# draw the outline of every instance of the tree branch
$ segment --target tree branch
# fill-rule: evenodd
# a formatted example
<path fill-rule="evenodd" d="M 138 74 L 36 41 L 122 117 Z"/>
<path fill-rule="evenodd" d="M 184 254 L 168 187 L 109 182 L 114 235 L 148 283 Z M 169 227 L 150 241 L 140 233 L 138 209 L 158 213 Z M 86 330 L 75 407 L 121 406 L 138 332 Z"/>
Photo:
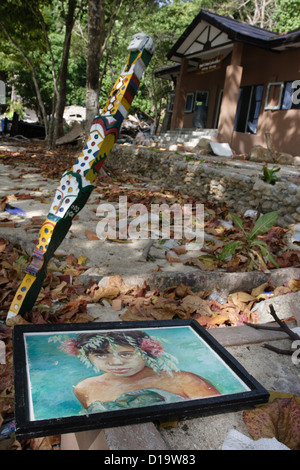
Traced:
<path fill-rule="evenodd" d="M 45 129 L 46 139 L 48 134 L 47 123 L 47 116 L 43 101 L 41 95 L 38 83 L 35 72 L 34 67 L 31 61 L 20 46 L 17 43 L 13 38 L 7 29 L 5 25 L 1 22 L 0 21 L 0 25 L 8 37 L 11 42 L 14 46 L 20 53 L 26 62 L 31 71 L 34 85 L 38 101 L 41 111 L 43 118 Z"/>
<path fill-rule="evenodd" d="M 278 317 L 272 304 L 271 303 L 269 307 L 270 309 L 270 313 L 279 326 L 280 327 L 274 327 L 262 325 L 247 323 L 249 322 L 244 322 L 246 325 L 251 327 L 255 329 L 270 330 L 277 331 L 281 331 L 287 334 L 293 341 L 298 340 L 300 340 L 300 336 L 289 328 L 285 322 L 284 322 Z M 267 344 L 262 345 L 268 349 L 280 354 L 288 355 L 292 355 L 294 351 L 281 349 L 275 347 Z"/>
<path fill-rule="evenodd" d="M 36 18 L 41 26 L 44 36 L 49 52 L 51 60 L 51 70 L 56 98 L 58 97 L 57 76 L 56 77 L 55 65 L 55 61 L 53 53 L 51 44 L 49 38 L 48 33 L 44 19 L 42 14 L 39 8 L 34 8 L 32 3 L 27 0 L 25 0 L 26 3 L 28 7 Z"/>

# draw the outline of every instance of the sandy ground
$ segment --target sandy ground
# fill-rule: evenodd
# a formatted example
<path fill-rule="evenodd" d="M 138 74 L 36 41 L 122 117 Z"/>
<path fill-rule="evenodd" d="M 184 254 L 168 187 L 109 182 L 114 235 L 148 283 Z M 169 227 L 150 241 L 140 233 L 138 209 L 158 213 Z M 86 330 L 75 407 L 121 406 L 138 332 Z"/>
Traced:
<path fill-rule="evenodd" d="M 71 229 L 57 250 L 55 254 L 73 254 L 77 257 L 84 255 L 87 259 L 86 265 L 91 268 L 88 275 L 108 276 L 116 274 L 122 276 L 132 274 L 140 275 L 161 269 L 165 271 L 177 271 L 180 265 L 180 270 L 195 271 L 192 266 L 185 266 L 181 263 L 171 263 L 166 258 L 165 253 L 168 249 L 159 244 L 155 254 L 155 261 L 148 261 L 146 264 L 142 253 L 149 243 L 148 239 L 134 240 L 128 239 L 121 242 L 100 239 L 90 240 L 88 236 L 96 233 L 97 225 L 100 220 L 97 216 L 96 211 L 100 201 L 99 194 L 93 191 L 89 200 L 73 222 Z M 58 182 L 53 180 L 48 180 L 33 172 L 35 168 L 25 167 L 20 167 L 16 170 L 0 163 L 0 197 L 16 195 L 17 199 L 10 202 L 12 206 L 22 209 L 26 214 L 25 216 L 14 215 L 4 211 L 0 212 L 0 222 L 8 219 L 17 225 L 13 227 L 0 227 L 1 236 L 7 237 L 12 241 L 18 241 L 30 256 L 33 252 L 38 235 L 39 229 L 36 223 L 33 228 L 28 228 L 28 222 L 35 218 L 45 219 L 51 206 Z M 193 251 L 181 257 L 181 260 L 194 255 Z M 21 199 L 25 193 L 28 199 Z M 135 189 L 141 189 L 138 184 Z M 91 232 L 87 237 L 86 231 Z M 134 189 L 132 183 L 129 188 Z"/>

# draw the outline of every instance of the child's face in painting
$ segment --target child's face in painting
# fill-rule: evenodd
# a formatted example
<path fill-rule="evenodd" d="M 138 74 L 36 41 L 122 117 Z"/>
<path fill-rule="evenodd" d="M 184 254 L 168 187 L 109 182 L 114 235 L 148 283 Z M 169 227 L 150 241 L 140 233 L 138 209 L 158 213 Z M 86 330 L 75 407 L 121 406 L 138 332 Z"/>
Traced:
<path fill-rule="evenodd" d="M 128 345 L 129 346 L 118 346 L 114 352 L 109 347 L 107 352 L 103 353 L 102 352 L 98 352 L 89 355 L 89 358 L 94 365 L 99 369 L 105 372 L 107 372 L 120 377 L 129 377 L 134 375 L 141 371 L 145 367 L 145 363 L 143 359 L 135 352 L 134 348 Z"/>

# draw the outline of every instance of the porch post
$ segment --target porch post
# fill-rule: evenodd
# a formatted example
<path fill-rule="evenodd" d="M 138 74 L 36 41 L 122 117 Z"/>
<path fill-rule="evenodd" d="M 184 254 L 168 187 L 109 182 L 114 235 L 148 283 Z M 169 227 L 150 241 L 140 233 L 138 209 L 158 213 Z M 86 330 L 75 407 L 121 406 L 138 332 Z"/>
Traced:
<path fill-rule="evenodd" d="M 184 77 L 187 71 L 188 61 L 186 58 L 182 58 L 179 76 L 177 80 L 175 94 L 171 124 L 170 129 L 174 130 L 177 128 L 183 128 L 184 111 L 186 95 L 186 90 L 184 84 Z"/>
<path fill-rule="evenodd" d="M 239 89 L 241 84 L 243 69 L 241 65 L 242 59 L 243 44 L 238 42 L 234 43 L 230 66 L 229 64 L 226 69 L 223 97 L 220 112 L 218 131 L 218 140 L 224 142 L 231 144 L 234 130 L 234 125 L 239 93 Z"/>

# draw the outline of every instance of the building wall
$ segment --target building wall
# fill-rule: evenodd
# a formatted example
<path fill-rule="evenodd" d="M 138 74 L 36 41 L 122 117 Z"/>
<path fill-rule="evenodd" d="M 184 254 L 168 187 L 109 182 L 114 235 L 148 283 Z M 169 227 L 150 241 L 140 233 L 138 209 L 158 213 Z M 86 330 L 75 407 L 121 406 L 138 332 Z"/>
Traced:
<path fill-rule="evenodd" d="M 222 63 L 220 68 L 215 71 L 202 74 L 198 74 L 197 72 L 189 72 L 184 76 L 183 85 L 187 92 L 205 91 L 209 91 L 207 124 L 207 128 L 214 128 L 215 118 L 220 90 L 224 87 L 225 74 L 227 65 L 230 63 L 230 59 L 226 58 Z M 183 122 L 183 128 L 192 128 L 194 113 L 184 113 Z"/>
<path fill-rule="evenodd" d="M 271 133 L 274 147 L 278 151 L 290 153 L 294 155 L 300 155 L 300 135 L 299 131 L 300 123 L 300 109 L 282 110 L 264 110 L 264 106 L 267 90 L 268 83 L 273 82 L 280 82 L 300 80 L 300 63 L 299 58 L 300 54 L 299 49 L 292 50 L 279 53 L 271 51 L 267 51 L 253 46 L 244 45 L 242 64 L 243 68 L 243 73 L 241 86 L 264 84 L 264 89 L 257 131 L 256 135 L 236 133 L 233 134 L 232 147 L 237 146 L 242 151 L 249 151 L 252 146 L 256 144 L 266 145 L 264 134 L 267 132 Z"/>
<path fill-rule="evenodd" d="M 266 146 L 265 133 L 271 133 L 274 147 L 277 151 L 300 155 L 300 109 L 284 110 L 264 110 L 264 106 L 268 83 L 300 80 L 300 72 L 299 49 L 292 50 L 279 53 L 244 44 L 243 48 L 241 64 L 243 68 L 241 82 L 241 86 L 246 86 L 263 84 L 264 88 L 262 102 L 256 135 L 232 131 L 230 142 L 227 134 L 225 139 L 237 153 L 248 153 L 252 146 L 257 144 Z M 209 91 L 207 128 L 214 128 L 217 107 L 220 90 L 224 88 L 226 69 L 231 60 L 231 54 L 222 63 L 218 70 L 201 75 L 194 72 L 186 72 L 182 78 L 182 86 L 186 92 L 195 92 L 200 89 Z M 182 121 L 182 128 L 192 128 L 194 113 L 184 113 Z M 218 141 L 224 141 L 221 133 Z"/>

